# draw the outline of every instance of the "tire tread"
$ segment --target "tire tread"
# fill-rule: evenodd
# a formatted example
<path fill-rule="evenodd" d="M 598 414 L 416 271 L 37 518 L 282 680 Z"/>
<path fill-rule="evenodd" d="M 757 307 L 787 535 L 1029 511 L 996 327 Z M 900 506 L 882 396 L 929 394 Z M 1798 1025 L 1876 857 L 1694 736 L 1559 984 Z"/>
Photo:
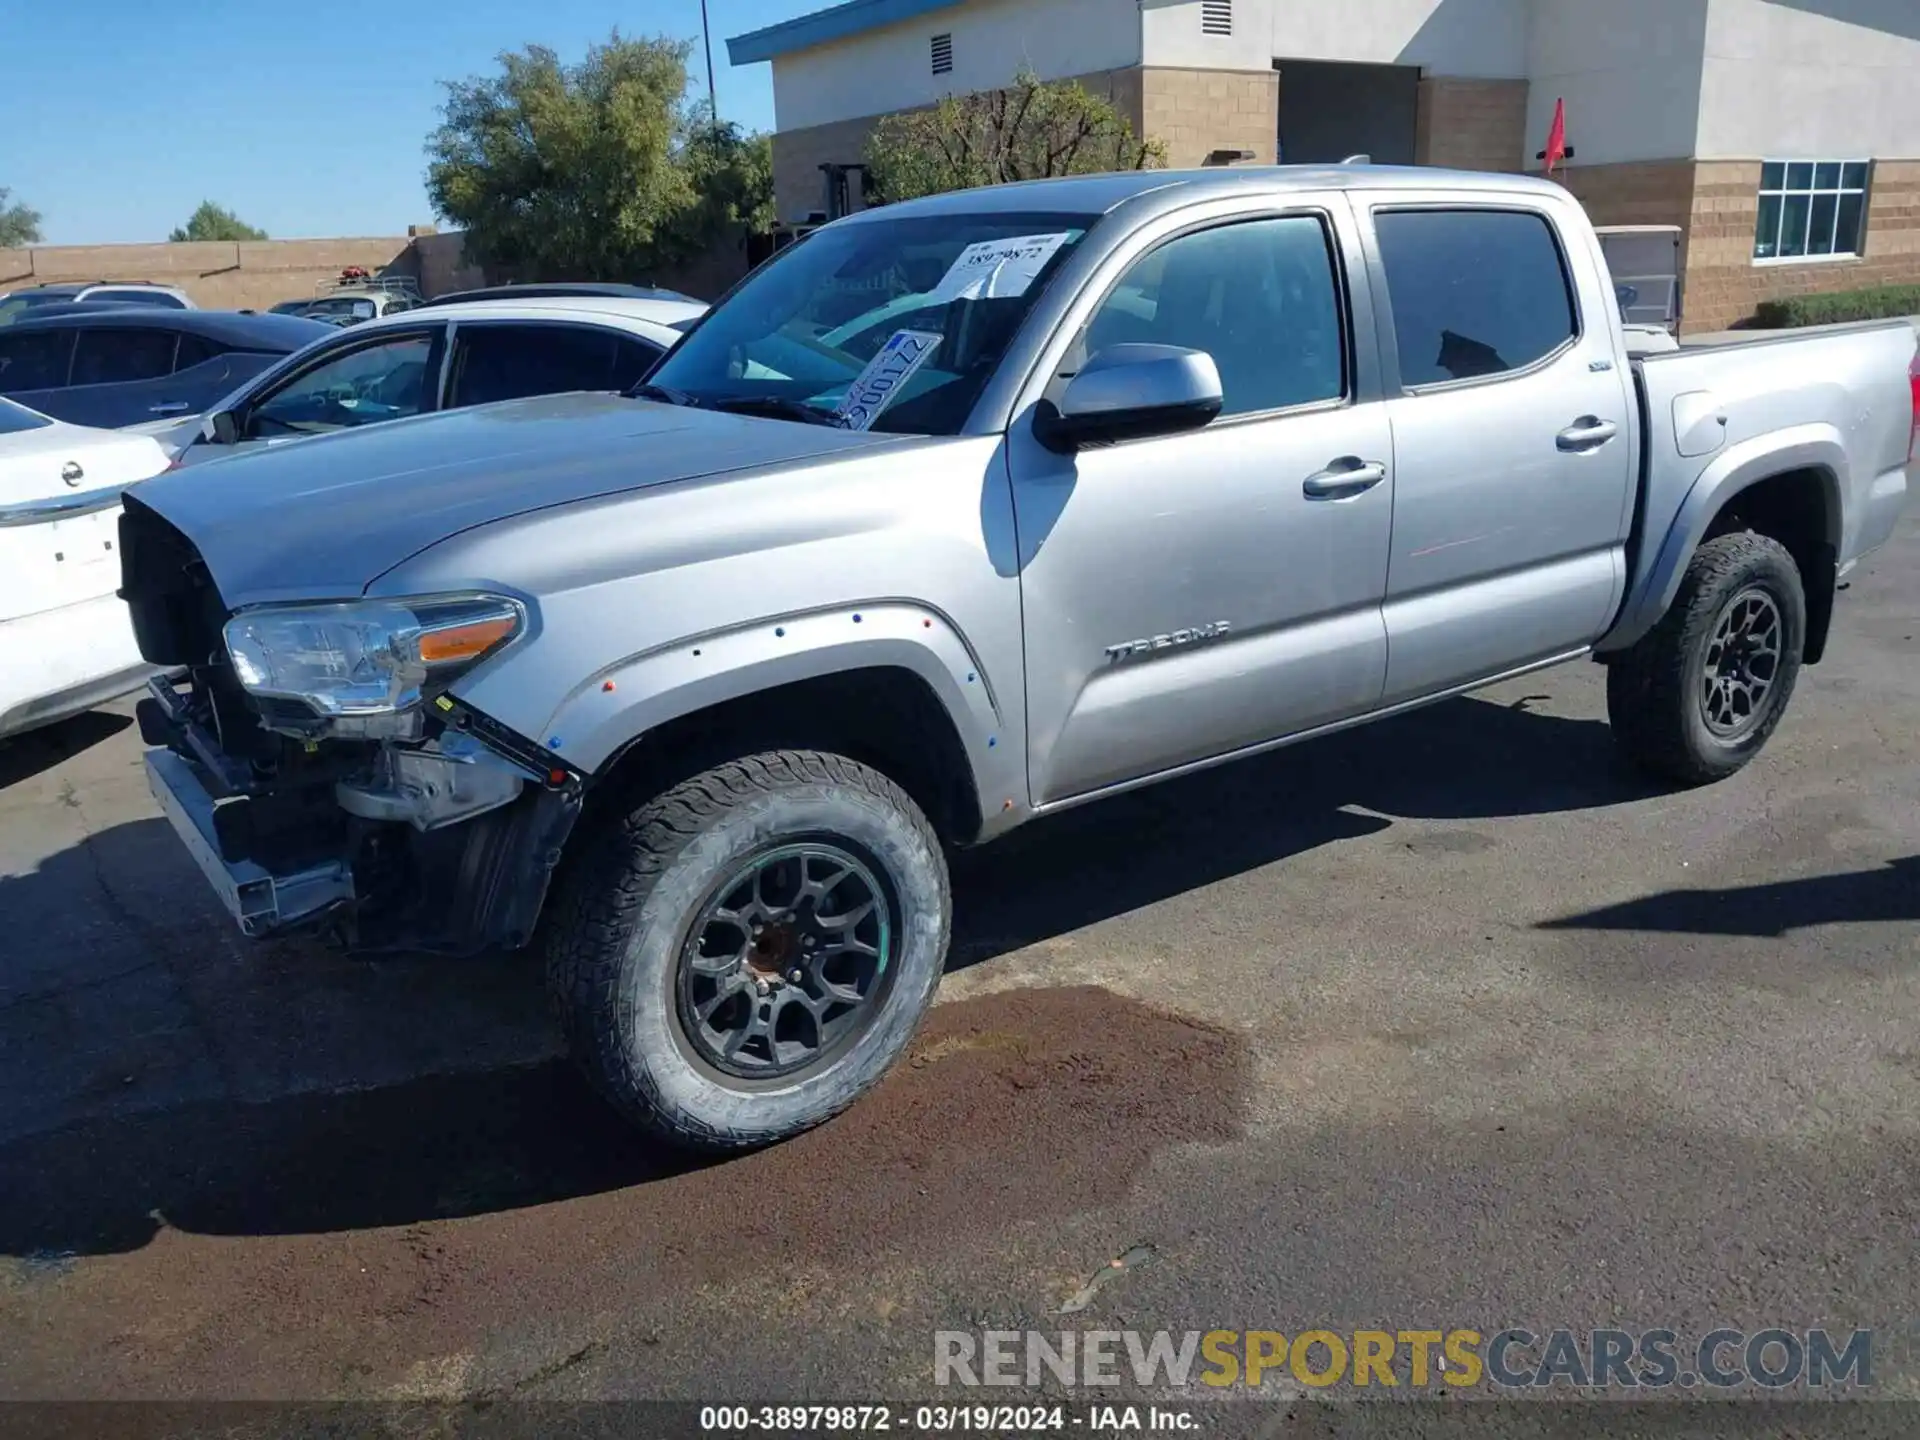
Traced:
<path fill-rule="evenodd" d="M 1708 756 L 1693 742 L 1688 717 L 1694 698 L 1688 694 L 1687 674 L 1694 649 L 1709 638 L 1705 631 L 1716 622 L 1724 595 L 1741 572 L 1763 565 L 1783 565 L 1797 580 L 1798 570 L 1789 552 L 1772 538 L 1748 531 L 1722 535 L 1699 546 L 1673 601 L 1654 628 L 1610 664 L 1607 683 L 1609 721 L 1618 744 L 1637 765 L 1656 776 L 1688 786 L 1704 785 L 1734 773 L 1763 748 L 1785 714 L 1800 664 L 1798 646 L 1782 658 L 1782 672 L 1770 715 L 1742 741 L 1740 751 Z M 1800 600 L 1800 643 L 1804 643 L 1804 599 Z"/>
<path fill-rule="evenodd" d="M 583 837 L 585 853 L 557 896 L 544 947 L 549 990 L 567 1047 L 592 1085 L 603 1097 L 667 1142 L 681 1148 L 721 1153 L 755 1148 L 779 1137 L 738 1130 L 720 1131 L 664 1107 L 644 1056 L 635 1056 L 621 1038 L 621 976 L 624 947 L 653 888 L 674 858 L 731 808 L 796 785 L 836 785 L 862 792 L 905 818 L 932 852 L 941 853 L 932 825 L 901 788 L 879 772 L 845 757 L 817 751 L 780 750 L 755 754 L 718 764 L 607 820 Z M 832 1114 L 859 1098 L 855 1091 Z M 951 908 L 943 892 L 943 913 Z"/>

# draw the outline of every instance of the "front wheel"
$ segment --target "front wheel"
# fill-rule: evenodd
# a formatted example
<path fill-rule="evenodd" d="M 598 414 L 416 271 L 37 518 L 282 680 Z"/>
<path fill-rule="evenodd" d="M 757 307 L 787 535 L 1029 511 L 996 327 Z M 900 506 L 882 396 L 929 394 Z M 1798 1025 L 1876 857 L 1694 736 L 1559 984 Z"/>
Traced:
<path fill-rule="evenodd" d="M 1608 671 L 1608 711 L 1615 739 L 1635 764 L 1660 778 L 1688 785 L 1709 783 L 1735 773 L 1760 752 L 1784 715 L 1800 670 L 1806 631 L 1806 605 L 1800 573 L 1790 553 L 1772 538 L 1749 532 L 1724 535 L 1702 545 L 1694 556 L 1671 607 L 1649 633 L 1612 663 Z"/>
<path fill-rule="evenodd" d="M 941 977 L 950 932 L 951 898 L 944 856 L 929 823 L 907 795 L 878 772 L 839 755 L 784 751 L 744 757 L 697 775 L 579 839 L 586 849 L 560 892 L 546 946 L 549 977 L 572 1054 L 596 1088 L 640 1126 L 679 1147 L 721 1152 L 754 1148 L 796 1135 L 837 1114 L 874 1084 L 908 1045 Z"/>

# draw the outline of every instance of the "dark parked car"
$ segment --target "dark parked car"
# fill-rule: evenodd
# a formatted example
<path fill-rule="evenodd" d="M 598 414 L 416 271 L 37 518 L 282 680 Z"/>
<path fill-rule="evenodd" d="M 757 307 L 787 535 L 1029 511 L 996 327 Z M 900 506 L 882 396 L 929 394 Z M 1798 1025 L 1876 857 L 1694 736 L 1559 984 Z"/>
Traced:
<path fill-rule="evenodd" d="M 221 311 L 126 308 L 68 303 L 24 315 L 0 330 L 0 395 L 70 423 L 110 428 L 196 414 L 209 408 L 238 385 L 315 340 L 338 333 L 333 326 L 304 318 Z"/>

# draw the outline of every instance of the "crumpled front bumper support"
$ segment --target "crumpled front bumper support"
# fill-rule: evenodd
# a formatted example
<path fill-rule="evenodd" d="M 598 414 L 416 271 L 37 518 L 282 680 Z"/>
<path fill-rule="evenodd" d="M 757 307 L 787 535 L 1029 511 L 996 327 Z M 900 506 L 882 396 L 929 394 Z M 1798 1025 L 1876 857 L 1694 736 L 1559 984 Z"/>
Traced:
<path fill-rule="evenodd" d="M 150 788 L 162 812 L 242 932 L 253 938 L 309 918 L 355 898 L 353 874 L 344 860 L 328 860 L 288 874 L 274 874 L 253 861 L 230 862 L 222 857 L 214 823 L 216 803 L 188 762 L 168 750 L 147 750 L 144 763 Z"/>

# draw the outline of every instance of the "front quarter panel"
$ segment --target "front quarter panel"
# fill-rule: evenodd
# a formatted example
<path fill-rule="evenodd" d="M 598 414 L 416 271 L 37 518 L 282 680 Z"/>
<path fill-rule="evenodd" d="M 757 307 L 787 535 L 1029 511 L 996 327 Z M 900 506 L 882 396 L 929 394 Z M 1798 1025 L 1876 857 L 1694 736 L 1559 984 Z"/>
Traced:
<path fill-rule="evenodd" d="M 455 686 L 455 694 L 588 775 L 600 773 L 630 744 L 666 721 L 786 683 L 859 668 L 894 665 L 920 677 L 942 704 L 961 738 L 990 831 L 1016 822 L 1026 811 L 1021 623 L 1009 485 L 1002 443 L 990 437 L 914 440 L 769 470 L 682 482 L 497 522 L 445 540 L 381 577 L 368 593 L 390 596 L 492 588 L 523 596 L 535 618 L 529 634 Z"/>

